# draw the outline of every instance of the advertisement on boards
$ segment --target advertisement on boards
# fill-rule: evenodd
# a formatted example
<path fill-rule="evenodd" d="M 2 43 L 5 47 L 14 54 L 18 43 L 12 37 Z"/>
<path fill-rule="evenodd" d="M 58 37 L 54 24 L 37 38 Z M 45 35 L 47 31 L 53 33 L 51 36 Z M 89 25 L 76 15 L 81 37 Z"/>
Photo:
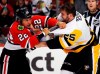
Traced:
<path fill-rule="evenodd" d="M 26 55 L 29 61 L 32 73 L 33 74 L 60 74 L 60 69 L 64 60 L 67 55 L 62 49 L 50 49 L 47 47 L 40 47 L 42 48 L 38 48 L 32 51 L 28 52 L 27 53 Z M 0 56 L 3 48 L 3 47 L 0 47 Z"/>

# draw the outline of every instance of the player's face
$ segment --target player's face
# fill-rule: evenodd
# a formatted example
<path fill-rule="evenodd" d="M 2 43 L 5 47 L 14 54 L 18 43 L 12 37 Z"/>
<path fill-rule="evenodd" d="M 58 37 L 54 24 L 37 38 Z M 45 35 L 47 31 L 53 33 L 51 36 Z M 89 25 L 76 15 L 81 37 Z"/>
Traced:
<path fill-rule="evenodd" d="M 65 12 L 67 11 L 61 10 L 61 16 L 63 19 L 63 21 L 68 22 L 69 21 L 69 17 L 67 13 Z"/>
<path fill-rule="evenodd" d="M 22 25 L 26 27 L 26 28 L 30 28 L 31 24 L 31 19 L 29 18 L 25 19 L 22 20 Z"/>
<path fill-rule="evenodd" d="M 94 11 L 96 10 L 97 6 L 97 1 L 95 0 L 87 0 L 87 5 L 89 10 L 93 12 Z"/>

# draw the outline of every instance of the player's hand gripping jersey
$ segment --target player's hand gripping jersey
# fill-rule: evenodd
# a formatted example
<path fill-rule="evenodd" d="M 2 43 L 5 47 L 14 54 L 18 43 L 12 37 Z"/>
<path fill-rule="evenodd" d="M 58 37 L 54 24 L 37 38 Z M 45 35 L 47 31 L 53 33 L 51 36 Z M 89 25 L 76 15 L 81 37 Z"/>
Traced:
<path fill-rule="evenodd" d="M 83 48 L 87 46 L 93 41 L 94 37 L 94 35 L 91 35 L 90 29 L 87 24 L 84 18 L 81 14 L 77 12 L 76 15 L 76 17 L 70 22 L 65 25 L 67 25 L 65 29 L 61 29 L 59 28 L 51 32 L 52 33 L 54 33 L 54 35 L 59 35 L 61 36 L 57 37 L 53 40 L 51 40 L 47 41 L 47 46 L 48 44 L 49 48 L 53 49 L 57 48 L 61 48 L 65 50 L 65 52 L 80 52 Z M 54 45 L 56 46 L 53 46 L 53 42 L 55 42 Z"/>
<path fill-rule="evenodd" d="M 25 28 L 25 27 L 20 25 L 19 22 L 15 21 L 17 22 L 14 22 L 10 28 L 8 36 L 8 40 L 6 44 L 5 43 L 5 48 L 12 50 L 16 50 L 24 48 L 33 48 L 37 43 L 38 45 L 39 41 L 37 37 L 37 35 L 32 35 L 29 29 Z M 44 27 L 50 27 L 54 26 L 59 22 L 57 20 L 52 18 L 48 18 L 47 16 L 43 16 L 35 15 L 36 16 L 32 16 L 32 23 L 35 28 L 38 28 L 42 30 Z"/>

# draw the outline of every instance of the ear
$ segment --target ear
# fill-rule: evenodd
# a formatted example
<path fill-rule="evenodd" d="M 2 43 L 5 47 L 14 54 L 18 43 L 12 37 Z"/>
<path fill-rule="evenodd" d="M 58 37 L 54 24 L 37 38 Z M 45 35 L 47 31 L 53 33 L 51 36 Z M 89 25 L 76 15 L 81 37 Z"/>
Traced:
<path fill-rule="evenodd" d="M 74 15 L 72 14 L 67 15 L 70 17 L 71 17 Z"/>

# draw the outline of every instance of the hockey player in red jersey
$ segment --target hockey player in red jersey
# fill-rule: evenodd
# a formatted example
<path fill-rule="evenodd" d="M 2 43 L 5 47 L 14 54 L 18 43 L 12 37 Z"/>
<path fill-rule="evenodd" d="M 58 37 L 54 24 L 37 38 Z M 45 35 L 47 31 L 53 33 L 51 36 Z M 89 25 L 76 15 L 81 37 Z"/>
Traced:
<path fill-rule="evenodd" d="M 7 41 L 5 45 L 2 53 L 1 56 L 2 73 L 0 74 L 32 74 L 30 70 L 29 63 L 28 65 L 28 60 L 26 58 L 26 50 L 31 49 L 33 49 L 36 44 L 38 44 L 41 38 L 49 33 L 48 29 L 46 28 L 41 31 L 41 33 L 37 34 L 39 35 L 33 33 L 34 31 L 34 29 L 32 25 L 33 23 L 31 22 L 34 22 L 33 18 L 31 18 L 27 16 L 21 12 L 19 13 L 20 15 L 21 16 L 17 15 L 19 16 L 19 20 L 14 22 L 11 26 L 9 32 L 7 39 Z M 52 26 L 56 25 L 57 23 L 60 28 L 62 26 L 59 26 L 64 24 L 61 23 L 60 25 L 57 20 L 55 20 L 56 22 L 50 25 Z M 40 21 L 44 22 L 46 20 L 44 19 Z M 36 17 L 34 16 L 33 16 L 34 18 Z M 62 29 L 64 27 L 63 25 Z M 41 15 L 40 18 L 42 17 Z"/>
<path fill-rule="evenodd" d="M 38 35 L 32 35 L 30 30 L 32 27 L 32 25 L 30 25 L 31 21 L 30 23 L 30 18 L 29 18 L 26 16 L 22 14 L 21 13 L 20 21 L 16 21 L 11 25 L 8 36 L 8 39 L 4 47 L 3 51 L 1 55 L 1 61 L 0 59 L 2 67 L 2 73 L 0 74 L 32 74 L 30 70 L 29 64 L 28 63 L 28 59 L 27 61 L 25 54 L 26 56 L 26 50 L 28 50 L 28 48 L 33 48 L 35 44 L 38 44 L 39 43 L 39 39 L 43 37 L 42 36 L 46 35 L 47 34 L 47 30 L 45 28 L 45 31 Z"/>

